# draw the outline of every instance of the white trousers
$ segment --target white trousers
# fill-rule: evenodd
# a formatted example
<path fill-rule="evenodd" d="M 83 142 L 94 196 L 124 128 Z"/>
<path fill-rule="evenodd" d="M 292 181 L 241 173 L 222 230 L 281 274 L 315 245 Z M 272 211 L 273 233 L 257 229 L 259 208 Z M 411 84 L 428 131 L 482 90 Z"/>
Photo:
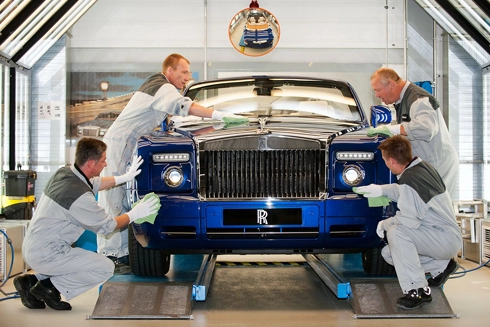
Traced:
<path fill-rule="evenodd" d="M 434 277 L 438 275 L 444 271 L 450 259 L 456 256 L 462 245 L 461 239 L 459 235 L 449 230 L 445 230 L 432 226 L 422 226 L 416 229 L 412 229 L 400 224 L 398 225 L 393 225 L 388 229 L 387 234 L 388 245 L 382 249 L 382 255 L 387 262 L 395 267 L 400 286 L 404 293 L 412 289 L 427 287 L 428 285 L 425 274 L 429 273 Z"/>

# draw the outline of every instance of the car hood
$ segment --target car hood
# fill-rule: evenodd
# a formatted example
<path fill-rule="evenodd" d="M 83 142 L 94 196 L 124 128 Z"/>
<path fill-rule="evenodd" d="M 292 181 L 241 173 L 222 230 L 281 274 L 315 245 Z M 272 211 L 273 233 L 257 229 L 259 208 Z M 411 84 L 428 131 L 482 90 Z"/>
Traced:
<path fill-rule="evenodd" d="M 331 123 L 327 123 L 313 119 L 297 119 L 293 122 L 279 119 L 269 120 L 260 118 L 258 119 L 253 119 L 247 124 L 231 126 L 215 121 L 186 122 L 174 127 L 174 131 L 185 136 L 195 139 L 200 142 L 217 139 L 255 135 L 264 135 L 271 134 L 310 139 L 321 140 L 333 139 L 338 136 L 363 129 L 369 126 L 360 123 L 352 122 L 332 121 Z"/>

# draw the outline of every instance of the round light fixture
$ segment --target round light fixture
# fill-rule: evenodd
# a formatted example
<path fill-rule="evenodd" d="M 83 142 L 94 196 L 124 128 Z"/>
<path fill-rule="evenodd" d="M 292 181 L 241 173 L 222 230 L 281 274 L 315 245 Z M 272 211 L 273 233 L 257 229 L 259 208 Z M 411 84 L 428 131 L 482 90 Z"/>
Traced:
<path fill-rule="evenodd" d="M 164 182 L 170 187 L 177 187 L 183 184 L 184 178 L 183 173 L 181 169 L 176 167 L 171 167 L 166 170 L 163 177 L 164 177 Z"/>
<path fill-rule="evenodd" d="M 359 166 L 355 165 L 347 165 L 349 166 L 345 166 L 342 175 L 342 179 L 344 183 L 350 186 L 356 186 L 360 184 L 364 178 L 365 175 L 364 172 Z"/>

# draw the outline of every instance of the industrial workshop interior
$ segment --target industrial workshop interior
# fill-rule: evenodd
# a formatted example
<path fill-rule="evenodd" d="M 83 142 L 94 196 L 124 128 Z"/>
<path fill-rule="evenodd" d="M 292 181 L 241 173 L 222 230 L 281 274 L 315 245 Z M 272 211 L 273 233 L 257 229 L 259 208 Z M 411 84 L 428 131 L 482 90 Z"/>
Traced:
<path fill-rule="evenodd" d="M 490 301 L 490 6 L 489 0 L 5 0 L 0 2 L 0 165 L 0 326 L 298 326 L 484 326 Z"/>

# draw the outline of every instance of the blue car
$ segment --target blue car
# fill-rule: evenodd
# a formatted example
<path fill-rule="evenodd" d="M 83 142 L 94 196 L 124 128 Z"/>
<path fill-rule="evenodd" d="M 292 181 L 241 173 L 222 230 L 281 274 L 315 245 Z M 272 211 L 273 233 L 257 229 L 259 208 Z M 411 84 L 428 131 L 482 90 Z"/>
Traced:
<path fill-rule="evenodd" d="M 272 47 L 274 39 L 274 35 L 265 13 L 259 9 L 254 10 L 250 11 L 245 26 L 243 34 L 243 41 L 246 46 L 250 48 L 258 48 L 260 49 Z"/>
<path fill-rule="evenodd" d="M 364 269 L 369 274 L 392 274 L 392 267 L 385 263 L 380 253 L 381 240 L 376 233 L 377 222 L 394 214 L 394 204 L 384 207 L 369 207 L 367 199 L 353 192 L 353 187 L 374 183 L 381 184 L 394 182 L 394 177 L 386 166 L 377 147 L 383 139 L 376 137 L 367 137 L 365 129 L 370 125 L 356 93 L 349 83 L 343 81 L 312 78 L 267 76 L 253 76 L 212 80 L 193 84 L 186 89 L 185 94 L 203 106 L 248 118 L 248 123 L 235 124 L 197 117 L 173 117 L 171 122 L 139 138 L 136 152 L 145 160 L 130 192 L 135 201 L 152 191 L 160 197 L 161 208 L 154 223 L 132 224 L 130 230 L 130 263 L 133 274 L 143 276 L 162 276 L 168 272 L 171 254 L 297 254 L 320 253 L 362 253 Z"/>

